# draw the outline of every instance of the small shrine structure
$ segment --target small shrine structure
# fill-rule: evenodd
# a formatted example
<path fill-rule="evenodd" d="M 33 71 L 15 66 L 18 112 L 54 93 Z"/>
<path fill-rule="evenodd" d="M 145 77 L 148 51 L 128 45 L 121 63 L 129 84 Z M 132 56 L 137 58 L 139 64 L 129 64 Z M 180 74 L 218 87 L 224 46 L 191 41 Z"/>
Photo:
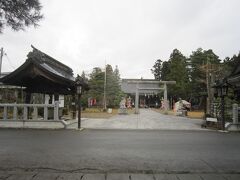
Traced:
<path fill-rule="evenodd" d="M 129 94 L 135 95 L 135 113 L 138 114 L 139 112 L 139 100 L 140 96 L 145 96 L 151 94 L 155 94 L 157 97 L 157 93 L 159 93 L 159 91 L 164 91 L 164 95 L 163 104 L 164 109 L 166 112 L 169 108 L 169 104 L 167 98 L 167 85 L 170 84 L 176 84 L 176 81 L 159 81 L 151 79 L 122 79 L 121 88 L 124 93 Z M 158 104 L 156 100 L 158 99 L 156 98 L 155 97 L 156 104 Z M 163 84 L 163 88 L 159 86 Z"/>

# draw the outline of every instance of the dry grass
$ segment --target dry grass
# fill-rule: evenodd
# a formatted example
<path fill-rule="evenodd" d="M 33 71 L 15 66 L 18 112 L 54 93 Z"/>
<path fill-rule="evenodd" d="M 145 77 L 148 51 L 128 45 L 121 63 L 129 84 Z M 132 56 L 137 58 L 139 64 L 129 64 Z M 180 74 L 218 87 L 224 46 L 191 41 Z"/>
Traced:
<path fill-rule="evenodd" d="M 83 111 L 82 112 L 82 117 L 85 118 L 109 118 L 114 116 L 118 114 L 118 109 L 112 109 L 112 113 L 105 112 L 101 109 L 97 108 L 87 108 Z M 134 113 L 134 109 L 128 109 L 128 114 L 130 114 Z"/>
<path fill-rule="evenodd" d="M 174 111 L 170 110 L 172 111 L 168 110 L 170 111 L 165 111 L 161 109 L 158 109 L 152 108 L 153 111 L 158 112 L 162 114 L 169 115 L 175 115 Z"/>
<path fill-rule="evenodd" d="M 197 118 L 202 119 L 204 116 L 204 112 L 202 111 L 189 111 L 188 113 L 188 117 L 191 118 Z"/>
<path fill-rule="evenodd" d="M 188 111 L 187 113 L 187 117 L 191 118 L 202 119 L 204 115 L 204 112 L 202 111 Z M 153 110 L 160 113 L 168 115 L 175 115 L 175 112 L 173 110 L 165 112 L 164 110 L 158 109 L 151 109 Z"/>

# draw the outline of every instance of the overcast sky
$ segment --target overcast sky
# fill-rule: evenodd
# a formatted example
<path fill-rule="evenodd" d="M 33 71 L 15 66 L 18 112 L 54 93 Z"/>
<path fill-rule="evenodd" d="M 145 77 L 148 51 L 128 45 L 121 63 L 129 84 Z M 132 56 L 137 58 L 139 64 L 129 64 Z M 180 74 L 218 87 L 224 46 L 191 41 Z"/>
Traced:
<path fill-rule="evenodd" d="M 29 28 L 22 32 L 14 32 L 9 29 L 5 29 L 2 35 L 0 33 L 0 47 L 3 47 L 8 56 L 3 58 L 2 72 L 12 71 L 23 63 L 26 59 L 26 55 L 31 49 L 30 44 L 72 68 L 75 74 L 80 73 L 84 70 L 89 74 L 94 67 L 104 67 L 105 61 L 114 67 L 118 65 L 120 72 L 122 78 L 154 78 L 150 70 L 154 63 L 157 59 L 168 60 L 169 56 L 173 49 L 177 48 L 187 57 L 195 50 L 200 47 L 204 49 L 212 49 L 221 59 L 238 53 L 240 49 L 240 0 L 234 0 L 127 0 L 40 0 L 43 7 L 44 18 L 37 29 Z"/>

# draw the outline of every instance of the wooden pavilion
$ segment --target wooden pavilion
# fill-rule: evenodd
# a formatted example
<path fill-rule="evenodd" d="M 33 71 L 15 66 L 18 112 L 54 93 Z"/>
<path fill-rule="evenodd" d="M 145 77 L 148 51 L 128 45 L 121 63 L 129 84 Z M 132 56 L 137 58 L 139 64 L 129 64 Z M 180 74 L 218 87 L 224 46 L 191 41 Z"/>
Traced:
<path fill-rule="evenodd" d="M 10 85 L 24 87 L 27 94 L 36 93 L 40 93 L 45 94 L 54 95 L 56 101 L 58 98 L 59 94 L 66 95 L 74 95 L 76 91 L 75 86 L 75 79 L 73 76 L 73 71 L 72 69 L 39 50 L 32 46 L 33 50 L 27 56 L 27 60 L 18 68 L 16 70 L 0 79 L 1 82 L 6 85 Z M 82 81 L 83 90 L 88 88 L 86 83 Z M 26 98 L 26 103 L 29 103 L 29 98 Z"/>
<path fill-rule="evenodd" d="M 39 127 L 39 122 L 42 127 L 49 127 L 51 122 L 59 124 L 65 127 L 65 121 L 58 118 L 61 116 L 60 107 L 65 106 L 60 106 L 59 95 L 72 95 L 72 103 L 71 103 L 73 114 L 73 119 L 76 114 L 75 98 L 76 90 L 76 80 L 73 74 L 73 70 L 69 67 L 58 61 L 34 47 L 30 46 L 34 49 L 28 53 L 26 61 L 18 68 L 14 71 L 1 78 L 0 77 L 0 81 L 3 86 L 8 85 L 16 87 L 23 87 L 25 94 L 25 102 L 20 102 L 23 104 L 12 103 L 14 104 L 0 104 L 0 107 L 3 108 L 3 120 L 14 120 L 12 121 L 0 121 L 0 125 L 8 127 L 19 125 L 18 127 L 26 127 L 24 126 L 34 127 L 35 125 L 33 123 L 37 124 L 36 127 Z M 34 103 L 31 99 L 33 93 L 42 94 L 44 95 L 44 100 L 40 103 Z M 83 80 L 83 79 L 78 77 L 78 81 L 82 87 L 82 90 L 88 90 L 88 86 Z M 38 119 L 40 108 L 44 108 L 43 117 L 43 121 Z M 12 116 L 9 117 L 8 111 L 10 108 L 12 111 Z M 19 111 L 22 111 L 23 108 L 23 113 L 19 115 Z M 46 120 L 48 120 L 48 125 L 45 125 Z M 30 110 L 32 114 L 30 119 L 30 115 L 29 117 Z"/>

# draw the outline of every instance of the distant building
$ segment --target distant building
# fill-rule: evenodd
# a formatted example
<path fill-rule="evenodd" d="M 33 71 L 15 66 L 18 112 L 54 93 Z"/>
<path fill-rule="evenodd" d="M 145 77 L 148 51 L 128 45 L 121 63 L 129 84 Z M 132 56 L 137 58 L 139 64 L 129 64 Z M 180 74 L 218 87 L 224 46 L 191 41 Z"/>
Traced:
<path fill-rule="evenodd" d="M 139 90 L 139 107 L 145 108 L 148 107 L 160 107 L 161 103 L 161 97 L 159 96 L 160 90 L 148 90 L 143 88 L 153 88 L 151 89 L 157 88 L 155 89 L 160 88 L 160 85 L 158 84 L 153 84 L 147 83 L 147 81 L 156 81 L 153 79 L 122 79 L 121 84 L 121 89 L 126 95 L 128 99 L 130 98 L 133 104 L 133 106 L 135 106 L 134 101 L 135 103 L 135 97 L 137 85 L 137 82 L 141 82 L 142 83 L 138 84 L 138 88 L 142 90 Z M 131 82 L 135 82 L 136 83 L 131 83 Z M 144 81 L 146 81 L 146 82 L 145 84 Z"/>

